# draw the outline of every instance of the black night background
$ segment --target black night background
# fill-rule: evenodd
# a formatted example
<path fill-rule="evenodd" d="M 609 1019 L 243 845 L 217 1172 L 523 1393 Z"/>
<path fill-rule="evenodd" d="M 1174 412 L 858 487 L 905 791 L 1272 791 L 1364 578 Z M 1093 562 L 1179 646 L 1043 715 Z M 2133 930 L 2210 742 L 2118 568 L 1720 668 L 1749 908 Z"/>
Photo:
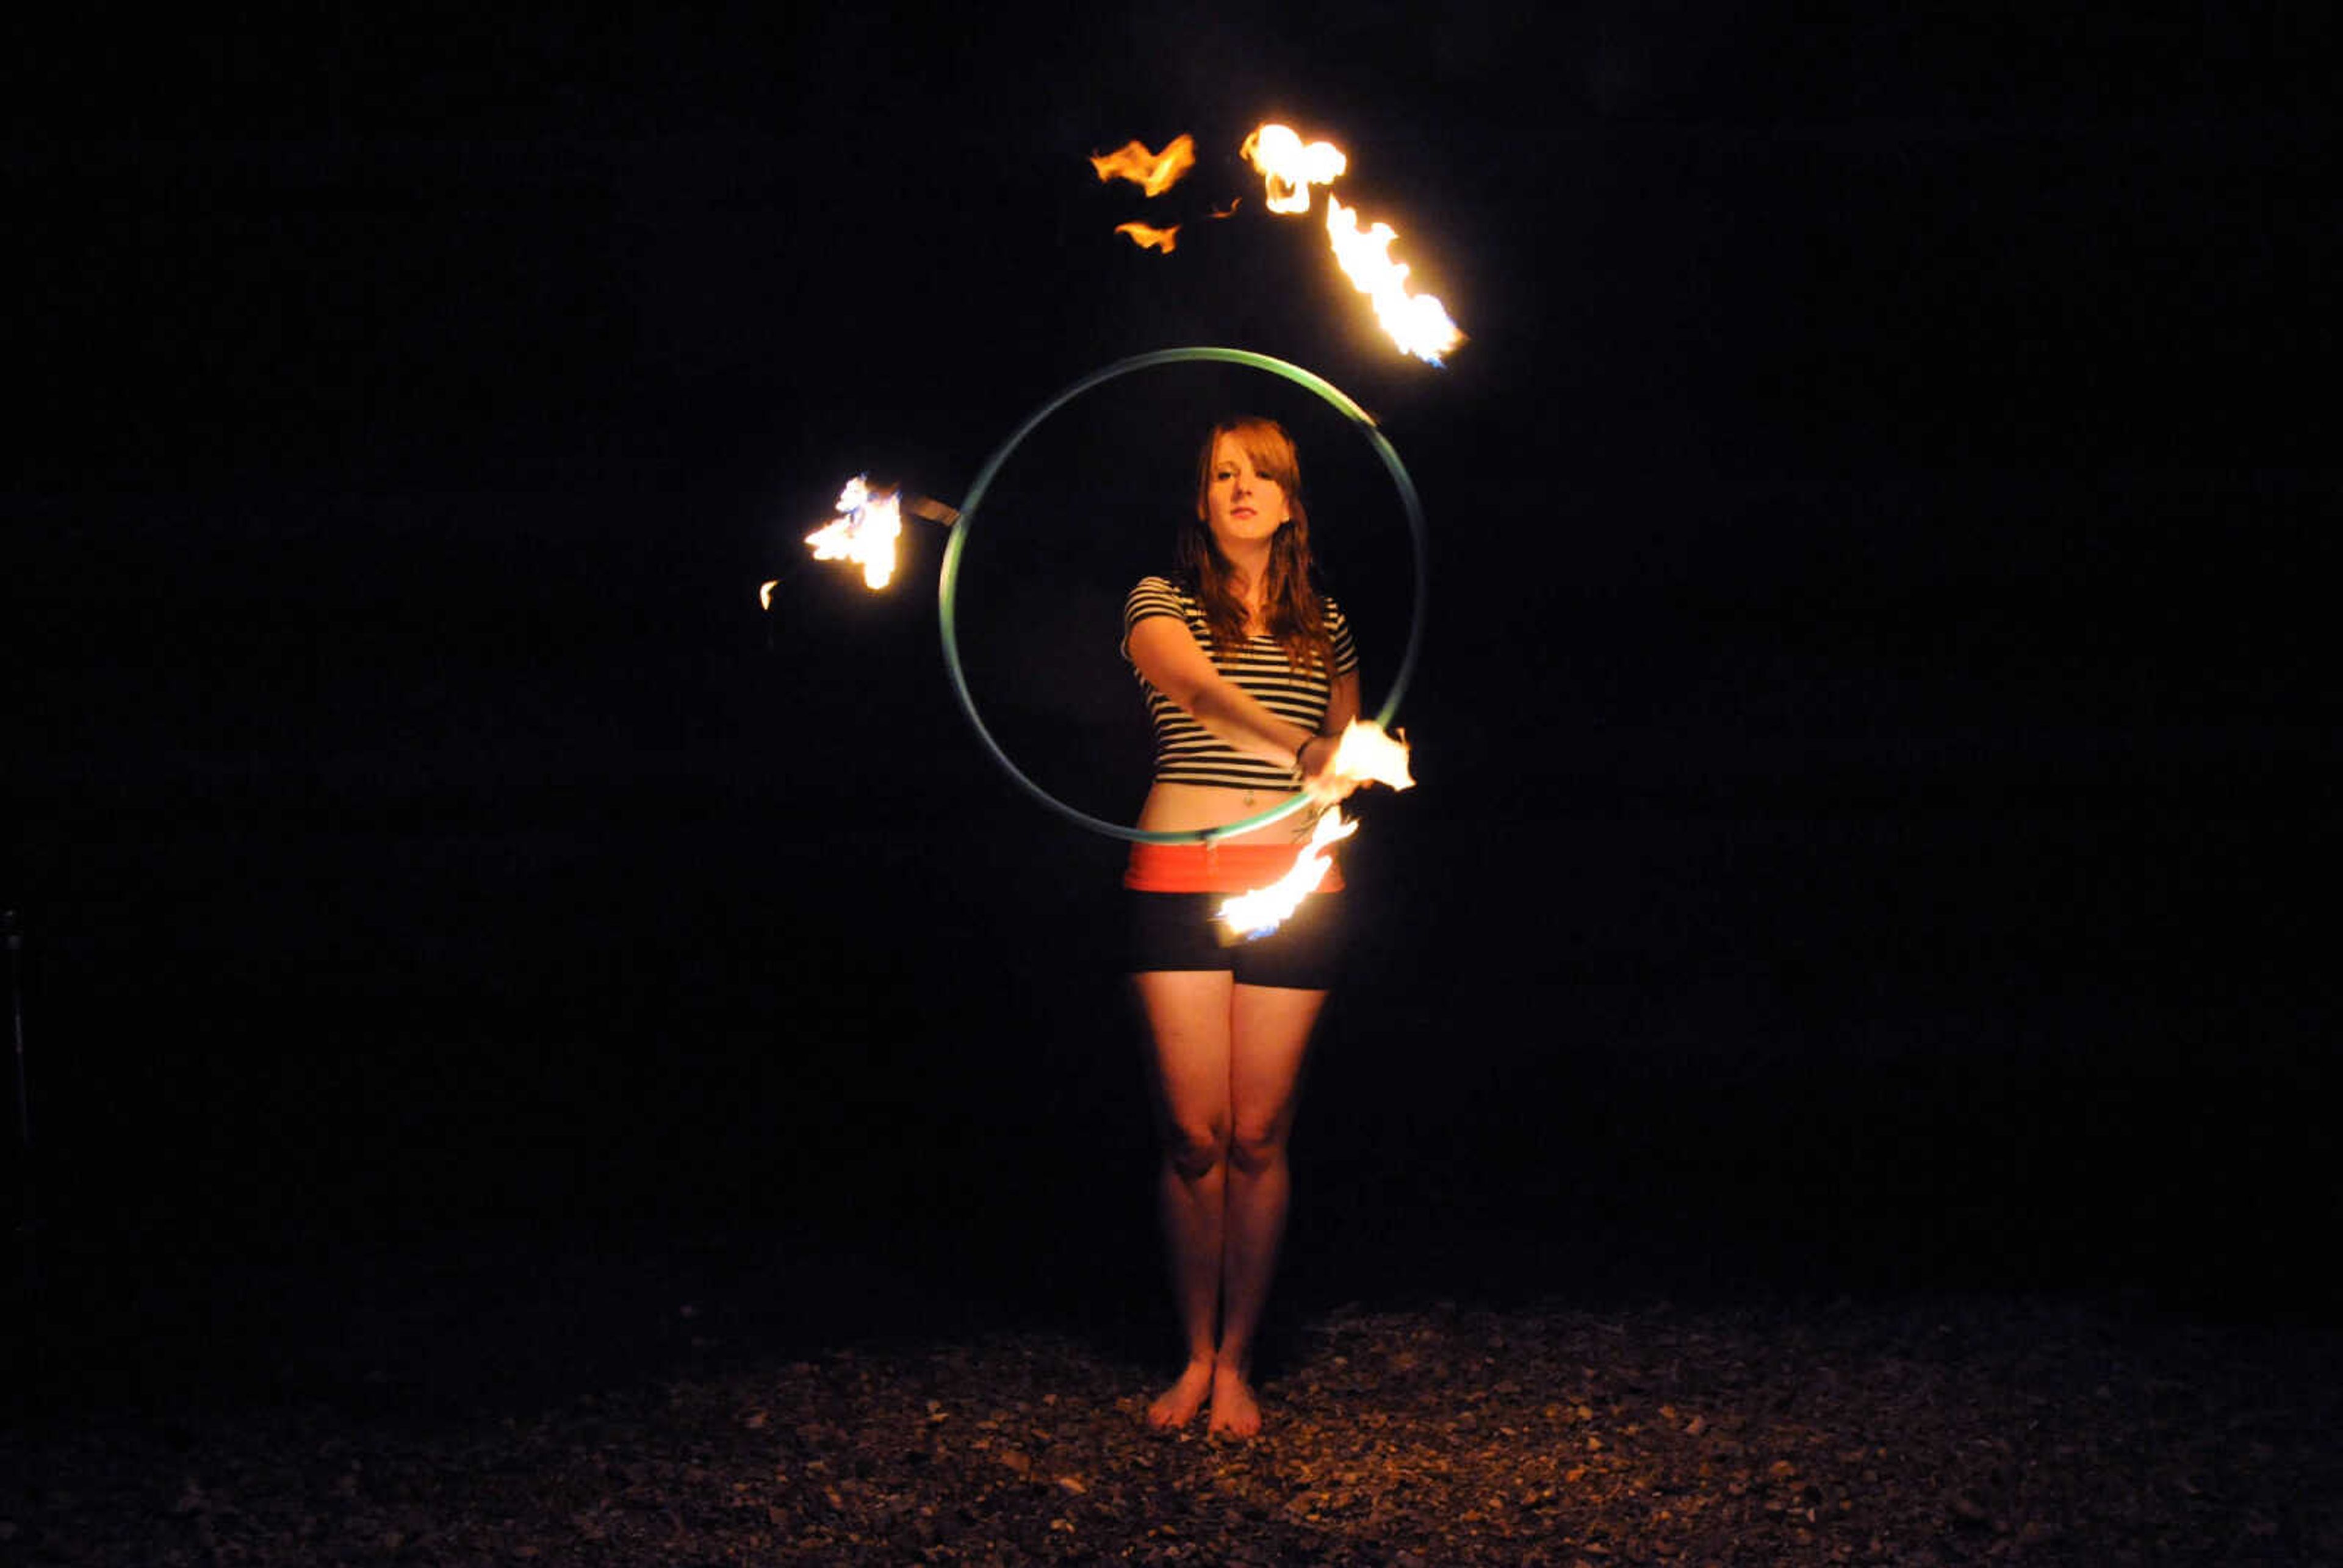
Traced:
<path fill-rule="evenodd" d="M 2169 1321 L 2331 1335 L 2339 1194 L 2331 1146 L 2332 588 L 2333 74 L 2318 7 L 2192 8 L 2176 24 L 2011 5 L 1797 25 L 1758 9 L 1591 4 L 1528 21 L 1487 5 L 1213 19 L 1171 7 L 1019 14 L 312 15 L 287 25 L 20 34 L 5 139 L 14 434 L 0 488 L 7 709 L 0 898 L 15 913 L 7 1362 L 29 1430 L 109 1419 L 157 1387 L 278 1399 L 288 1365 L 411 1412 L 469 1389 L 518 1405 L 663 1373 L 698 1322 L 741 1357 L 813 1358 L 867 1335 L 1087 1332 L 1128 1352 L 1135 1392 L 1175 1359 L 1153 1229 L 1147 1092 L 1111 934 L 1122 847 L 1048 812 L 995 766 L 946 682 L 935 613 L 944 530 L 914 521 L 898 584 L 880 596 L 799 543 L 856 471 L 952 501 L 1028 413 L 1085 372 L 1151 348 L 1224 344 L 1299 362 L 1367 405 L 1412 471 L 1429 520 L 1429 619 L 1402 710 L 1419 787 L 1364 799 L 1348 875 L 1372 913 L 1313 1047 L 1279 1306 L 1287 1332 L 1341 1305 L 2084 1300 Z M 1411 574 L 1390 487 L 1354 432 L 1268 377 L 1192 366 L 1122 379 L 1047 424 L 1008 466 L 969 543 L 967 657 L 989 719 L 1046 788 L 1127 820 L 1145 784 L 1142 721 L 1115 650 L 1121 591 L 1167 548 L 1196 433 L 1232 403 L 1293 414 L 1331 582 L 1359 626 L 1374 707 L 1406 638 Z M 1354 204 L 1470 335 L 1439 369 L 1393 352 L 1307 218 L 1270 217 L 1235 148 L 1264 119 L 1342 143 Z M 1200 166 L 1161 198 L 1093 178 L 1088 155 L 1192 134 Z M 1116 236 L 1130 218 L 1182 225 L 1170 256 Z M 0 1495 L 24 1550 L 44 1503 Z"/>

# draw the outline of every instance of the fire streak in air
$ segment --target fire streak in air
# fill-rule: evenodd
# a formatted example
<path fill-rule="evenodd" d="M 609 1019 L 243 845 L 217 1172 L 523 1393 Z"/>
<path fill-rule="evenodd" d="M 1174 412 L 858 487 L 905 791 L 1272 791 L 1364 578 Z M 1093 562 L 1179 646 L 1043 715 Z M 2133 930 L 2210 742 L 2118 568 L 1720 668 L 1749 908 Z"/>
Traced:
<path fill-rule="evenodd" d="M 1400 348 L 1436 366 L 1464 339 L 1436 297 L 1412 293 L 1405 285 L 1410 268 L 1388 256 L 1390 244 L 1397 236 L 1389 225 L 1378 222 L 1362 233 L 1355 210 L 1342 206 L 1330 192 L 1327 197 L 1327 230 L 1336 259 L 1357 289 L 1369 296 L 1380 322 Z"/>
<path fill-rule="evenodd" d="M 816 560 L 847 560 L 862 567 L 866 586 L 875 591 L 889 586 L 896 563 L 896 541 L 902 528 L 896 490 L 870 491 L 865 476 L 858 476 L 847 482 L 835 507 L 840 517 L 805 537 Z"/>
<path fill-rule="evenodd" d="M 1331 866 L 1327 852 L 1332 844 L 1356 831 L 1357 823 L 1331 809 L 1320 818 L 1315 831 L 1291 871 L 1265 888 L 1232 897 L 1222 903 L 1217 916 L 1238 939 L 1250 940 L 1273 931 L 1322 880 Z"/>
<path fill-rule="evenodd" d="M 1288 126 L 1264 122 L 1245 137 L 1239 153 L 1264 178 L 1266 205 L 1272 213 L 1290 216 L 1308 213 L 1313 186 L 1327 186 L 1327 228 L 1331 248 L 1339 265 L 1359 291 L 1367 295 L 1384 330 L 1402 350 L 1436 366 L 1465 339 L 1437 297 L 1414 292 L 1408 285 L 1410 268 L 1389 255 L 1396 232 L 1382 221 L 1363 229 L 1356 211 L 1335 199 L 1330 186 L 1347 170 L 1347 155 L 1329 141 L 1306 142 Z M 1176 183 L 1195 164 L 1192 139 L 1182 134 L 1158 155 L 1135 139 L 1114 154 L 1091 158 L 1101 180 L 1127 178 L 1152 197 Z M 1115 228 L 1141 247 L 1172 253 L 1177 231 L 1130 221 Z"/>
<path fill-rule="evenodd" d="M 1464 339 L 1436 297 L 1414 294 L 1405 285 L 1410 268 L 1388 256 L 1396 233 L 1381 221 L 1362 233 L 1354 209 L 1342 206 L 1328 190 L 1328 236 L 1337 261 L 1360 291 L 1368 295 L 1385 330 L 1403 350 L 1436 366 Z M 1346 170 L 1346 156 L 1331 144 L 1322 141 L 1304 145 L 1298 134 L 1282 125 L 1263 124 L 1248 137 L 1241 151 L 1265 177 L 1269 208 L 1284 215 L 1308 212 L 1311 185 L 1329 184 Z"/>
<path fill-rule="evenodd" d="M 1157 228 L 1137 221 L 1131 221 L 1117 226 L 1114 232 L 1126 235 L 1141 248 L 1154 248 L 1169 254 L 1175 250 L 1179 226 L 1175 225 L 1166 228 Z"/>
<path fill-rule="evenodd" d="M 1140 186 L 1144 195 L 1152 197 L 1169 189 L 1189 172 L 1195 163 L 1194 145 L 1192 136 L 1182 133 L 1159 154 L 1151 152 L 1136 138 L 1112 154 L 1090 157 L 1099 179 L 1104 183 L 1119 176 Z"/>

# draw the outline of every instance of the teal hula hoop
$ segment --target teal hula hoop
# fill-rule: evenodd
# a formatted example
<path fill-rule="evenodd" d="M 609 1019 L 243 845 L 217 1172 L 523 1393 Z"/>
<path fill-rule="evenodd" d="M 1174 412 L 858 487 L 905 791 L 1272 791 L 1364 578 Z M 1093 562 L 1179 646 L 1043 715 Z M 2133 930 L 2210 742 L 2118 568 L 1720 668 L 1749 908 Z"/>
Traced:
<path fill-rule="evenodd" d="M 1081 827 L 1128 841 L 1163 844 L 1216 842 L 1277 821 L 1307 805 L 1309 795 L 1302 791 L 1255 815 L 1216 829 L 1147 831 L 1087 814 L 1053 797 L 1017 767 L 985 725 L 969 687 L 956 638 L 957 578 L 963 555 L 986 490 L 1019 446 L 1055 412 L 1075 398 L 1111 380 L 1138 371 L 1179 363 L 1216 361 L 1263 370 L 1306 388 L 1340 411 L 1362 431 L 1399 490 L 1413 546 L 1413 591 L 1409 635 L 1392 688 L 1373 722 L 1387 729 L 1412 676 L 1418 655 L 1425 614 L 1427 562 L 1426 531 L 1420 499 L 1405 466 L 1367 412 L 1333 385 L 1298 366 L 1262 354 L 1221 347 L 1188 347 L 1145 353 L 1115 362 L 1072 383 L 1032 413 L 985 462 L 962 503 L 944 556 L 939 586 L 939 618 L 945 664 L 959 703 L 985 747 L 1013 780 L 1037 800 Z"/>

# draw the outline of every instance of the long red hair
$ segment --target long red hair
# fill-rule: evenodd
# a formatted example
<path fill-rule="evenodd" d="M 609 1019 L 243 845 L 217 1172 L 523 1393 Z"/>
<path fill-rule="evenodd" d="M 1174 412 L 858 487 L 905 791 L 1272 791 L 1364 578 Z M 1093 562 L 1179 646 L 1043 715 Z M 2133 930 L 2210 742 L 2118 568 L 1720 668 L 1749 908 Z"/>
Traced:
<path fill-rule="evenodd" d="M 1246 641 L 1247 610 L 1234 582 L 1237 571 L 1214 541 L 1206 519 L 1214 455 L 1222 436 L 1234 436 L 1257 472 L 1281 485 L 1292 515 L 1272 535 L 1262 595 L 1266 632 L 1281 643 L 1293 669 L 1303 672 L 1315 665 L 1332 678 L 1332 645 L 1320 598 L 1312 584 L 1308 525 L 1296 447 L 1287 432 L 1273 420 L 1244 416 L 1218 423 L 1205 435 L 1199 458 L 1195 516 L 1182 525 L 1174 546 L 1179 579 L 1200 602 L 1216 650 L 1234 650 Z"/>

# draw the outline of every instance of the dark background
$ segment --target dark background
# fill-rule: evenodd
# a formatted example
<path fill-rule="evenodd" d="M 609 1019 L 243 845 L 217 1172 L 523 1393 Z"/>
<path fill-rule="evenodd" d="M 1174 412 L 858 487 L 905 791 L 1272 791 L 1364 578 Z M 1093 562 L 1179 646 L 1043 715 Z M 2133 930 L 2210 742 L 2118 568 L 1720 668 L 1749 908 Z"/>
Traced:
<path fill-rule="evenodd" d="M 1228 344 L 1304 363 L 1374 408 L 1424 497 L 1433 579 L 1421 663 L 1401 709 L 1421 787 L 1370 801 L 1348 863 L 1367 921 L 1325 1021 L 1301 1125 L 1288 1305 L 1415 1293 L 2127 1288 L 2209 1313 L 2330 1313 L 2332 951 L 2315 937 L 2335 838 L 2328 535 L 2335 517 L 2331 61 L 2323 7 L 2265 4 L 2114 22 L 2028 5 L 1801 26 L 1731 6 L 1585 5 L 1529 22 L 1476 5 L 1221 22 L 1170 6 L 1061 17 L 722 15 L 562 23 L 337 11 L 275 30 L 21 32 L 1 179 L 10 218 L 5 902 L 23 915 L 22 1016 L 35 1158 L 8 1165 L 53 1316 L 107 1303 L 208 1334 L 337 1333 L 440 1287 L 475 1321 L 546 1322 L 726 1289 L 751 1319 L 820 1331 L 1019 1310 L 1159 1328 L 1144 1081 L 1109 935 L 1121 848 L 1045 812 L 993 765 L 947 686 L 934 622 L 942 531 L 920 523 L 898 588 L 877 597 L 796 543 L 858 469 L 951 500 L 1032 407 L 1085 372 L 1147 348 Z M 1035 776 L 1091 811 L 1128 818 L 1145 763 L 1113 654 L 1116 602 L 1180 512 L 1194 432 L 1226 404 L 1286 397 L 1270 377 L 1186 369 L 1121 380 L 1036 434 L 970 536 L 968 657 L 989 718 Z M 1304 221 L 1267 218 L 1236 144 L 1271 117 L 1349 149 L 1339 186 L 1472 336 L 1441 370 L 1392 353 Z M 1407 550 L 1388 485 L 1338 420 L 1305 447 L 1330 577 L 1357 621 L 1378 703 L 1406 634 Z M 1202 164 L 1157 202 L 1092 178 L 1087 155 L 1189 132 Z M 1175 255 L 1140 253 L 1111 227 L 1183 219 Z"/>

